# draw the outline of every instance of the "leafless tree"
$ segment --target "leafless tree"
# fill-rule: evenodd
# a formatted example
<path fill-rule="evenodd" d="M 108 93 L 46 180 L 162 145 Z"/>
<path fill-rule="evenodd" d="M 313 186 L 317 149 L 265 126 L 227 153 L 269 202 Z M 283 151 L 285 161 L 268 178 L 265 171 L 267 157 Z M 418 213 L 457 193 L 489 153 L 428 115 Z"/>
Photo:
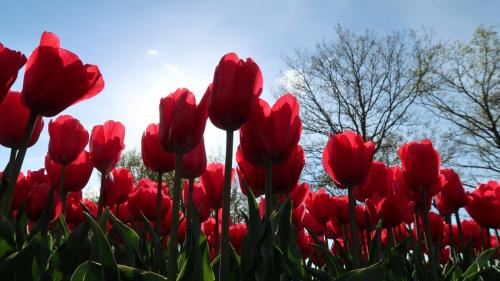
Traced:
<path fill-rule="evenodd" d="M 500 176 L 500 39 L 494 28 L 480 26 L 476 30 L 471 41 L 467 43 L 457 42 L 447 47 L 445 52 L 440 56 L 439 63 L 433 71 L 439 89 L 429 93 L 424 100 L 424 105 L 453 128 L 454 133 L 448 140 L 449 145 L 459 148 L 459 152 L 450 163 L 456 167 L 467 169 L 469 173 L 481 177 Z"/>
<path fill-rule="evenodd" d="M 336 37 L 334 41 L 322 41 L 312 50 L 302 49 L 296 51 L 294 55 L 284 57 L 287 69 L 281 73 L 283 89 L 295 93 L 300 103 L 304 135 L 302 142 L 306 153 L 307 163 L 302 176 L 317 186 L 331 185 L 328 177 L 324 174 L 321 161 L 323 149 L 329 134 L 351 129 L 376 144 L 376 158 L 392 163 L 395 159 L 397 146 L 404 139 L 409 127 L 419 123 L 412 115 L 413 107 L 420 94 L 430 91 L 435 85 L 428 80 L 431 66 L 442 46 L 433 43 L 431 33 L 410 31 L 396 32 L 381 37 L 369 32 L 358 34 L 340 26 L 336 27 Z"/>

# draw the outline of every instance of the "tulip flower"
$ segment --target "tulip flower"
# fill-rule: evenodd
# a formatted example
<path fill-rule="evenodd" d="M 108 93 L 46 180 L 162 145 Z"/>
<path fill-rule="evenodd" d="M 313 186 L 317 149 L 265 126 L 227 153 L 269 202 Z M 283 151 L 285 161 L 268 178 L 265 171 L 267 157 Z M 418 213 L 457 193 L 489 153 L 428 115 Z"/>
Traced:
<path fill-rule="evenodd" d="M 104 82 L 101 74 L 97 66 L 86 64 L 84 65 L 77 55 L 65 49 L 61 48 L 59 39 L 55 34 L 48 32 L 43 32 L 41 37 L 40 44 L 33 52 L 27 61 L 22 94 L 25 103 L 34 114 L 48 117 L 56 115 L 75 103 L 91 98 L 101 92 L 104 87 Z"/>
<path fill-rule="evenodd" d="M 83 209 L 81 205 L 83 203 L 89 210 L 94 217 L 97 216 L 97 205 L 93 202 L 87 198 L 82 198 L 82 191 L 73 192 L 69 193 L 67 200 L 66 221 L 69 227 L 71 225 L 76 225 L 84 221 L 85 221 L 85 217 L 83 213 Z"/>
<path fill-rule="evenodd" d="M 224 177 L 224 164 L 220 163 L 211 163 L 207 165 L 206 170 L 200 177 L 201 182 L 206 191 L 206 195 L 210 208 L 217 210 L 221 208 L 222 204 Z M 231 174 L 231 182 L 234 175 L 234 169 Z"/>
<path fill-rule="evenodd" d="M 134 178 L 131 172 L 126 168 L 114 168 L 111 172 L 105 181 L 105 200 L 104 204 L 109 207 L 124 204 L 128 200 L 129 196 L 132 191 L 134 187 Z"/>
<path fill-rule="evenodd" d="M 274 194 L 281 195 L 288 195 L 291 189 L 296 186 L 305 163 L 304 157 L 304 153 L 301 146 L 297 145 L 285 162 L 279 165 L 273 165 L 272 170 L 272 190 Z M 236 162 L 238 163 L 237 172 L 240 183 L 240 187 L 244 195 L 247 194 L 244 183 L 245 180 L 255 196 L 259 196 L 263 194 L 265 189 L 265 168 L 251 165 L 245 158 L 239 147 L 236 153 Z"/>
<path fill-rule="evenodd" d="M 54 193 L 49 183 L 41 183 L 33 185 L 29 194 L 27 198 L 27 203 L 26 214 L 29 219 L 33 222 L 38 221 L 43 210 L 47 204 L 51 201 L 50 207 L 51 213 L 51 217 L 50 222 L 54 221 L 58 217 L 62 210 L 61 202 L 57 193 Z M 52 193 L 52 200 L 49 199 Z"/>
<path fill-rule="evenodd" d="M 201 223 L 207 220 L 210 214 L 210 209 L 206 194 L 206 190 L 202 184 L 193 182 L 192 185 L 192 196 L 191 200 L 198 214 L 199 220 Z M 186 181 L 183 189 L 183 199 L 185 208 L 188 209 L 187 203 L 188 201 L 188 192 L 191 187 L 188 186 L 191 185 L 191 180 Z"/>
<path fill-rule="evenodd" d="M 238 254 L 241 254 L 243 243 L 243 241 L 247 233 L 247 228 L 246 224 L 240 223 L 232 225 L 231 224 L 229 231 L 229 237 L 231 245 L 233 246 Z"/>
<path fill-rule="evenodd" d="M 178 226 L 179 222 L 177 214 L 180 202 L 180 188 L 182 172 L 182 155 L 189 152 L 199 145 L 202 139 L 208 116 L 208 108 L 210 96 L 210 90 L 207 91 L 197 106 L 194 94 L 187 89 L 177 89 L 177 90 L 166 97 L 161 99 L 159 109 L 160 112 L 159 133 L 160 142 L 163 148 L 168 152 L 176 154 L 175 163 L 175 172 L 173 194 L 173 206 L 171 232 L 170 236 L 172 240 L 169 245 L 168 279 L 176 279 L 177 267 L 177 250 Z"/>
<path fill-rule="evenodd" d="M 162 147 L 167 151 L 171 153 L 187 153 L 196 147 L 201 141 L 205 128 L 208 112 L 207 113 L 209 98 L 206 93 L 197 106 L 194 94 L 187 89 L 182 89 L 178 89 L 173 93 L 166 97 L 161 99 L 160 104 L 160 113 L 159 134 Z"/>
<path fill-rule="evenodd" d="M 181 177 L 185 179 L 192 179 L 196 178 L 200 176 L 206 171 L 207 161 L 205 148 L 204 139 L 202 138 L 198 145 L 190 151 L 182 155 L 182 173 Z"/>
<path fill-rule="evenodd" d="M 272 108 L 263 100 L 259 99 L 259 102 L 254 104 L 249 120 L 240 128 L 240 147 L 242 152 L 245 157 L 252 165 L 264 167 L 268 165 L 279 164 L 286 160 L 299 141 L 302 127 L 302 123 L 299 116 L 299 106 L 295 97 L 290 94 L 285 94 L 278 99 Z"/>
<path fill-rule="evenodd" d="M 5 173 L 0 184 L 0 188 L 5 191 L 0 205 L 5 214 L 10 211 L 15 182 L 19 175 L 26 149 L 36 143 L 39 137 L 44 125 L 42 117 L 30 116 L 29 110 L 22 101 L 22 96 L 17 92 L 9 92 L 0 104 L 0 145 L 11 148 L 10 155 Z M 29 139 L 25 137 L 26 131 L 30 131 L 31 135 Z M 1 65 L 0 72 L 3 71 Z"/>
<path fill-rule="evenodd" d="M 66 166 L 65 171 L 64 179 L 62 185 L 65 193 L 70 192 L 74 192 L 81 191 L 87 184 L 91 176 L 93 170 L 93 166 L 91 160 L 90 153 L 84 150 L 80 154 L 75 161 Z M 48 154 L 45 158 L 45 168 L 49 177 L 53 183 L 58 183 L 61 177 L 62 166 L 51 159 Z"/>
<path fill-rule="evenodd" d="M 309 192 L 307 199 L 305 201 L 305 205 L 307 209 L 315 218 L 319 223 L 325 226 L 328 221 L 331 220 L 334 215 L 332 211 L 332 203 L 331 198 L 326 192 L 324 188 L 320 188 L 317 192 Z"/>
<path fill-rule="evenodd" d="M 221 280 L 229 279 L 229 218 L 231 178 L 230 178 L 233 153 L 233 143 L 234 131 L 241 127 L 248 119 L 254 102 L 255 104 L 262 91 L 263 78 L 258 66 L 250 57 L 246 61 L 240 60 L 236 53 L 230 53 L 223 56 L 215 70 L 213 82 L 207 91 L 210 92 L 209 113 L 209 117 L 212 123 L 217 127 L 226 131 L 226 158 L 225 165 L 223 197 L 222 236 L 220 276 Z"/>
<path fill-rule="evenodd" d="M 212 87 L 212 92 L 209 109 L 209 116 L 212 123 L 217 127 L 221 129 L 234 131 L 241 127 L 248 119 L 251 111 L 251 106 L 262 93 L 263 81 L 263 77 L 258 65 L 251 58 L 247 58 L 246 61 L 242 60 L 234 53 L 228 53 L 222 57 L 215 71 Z"/>
<path fill-rule="evenodd" d="M 373 161 L 369 169 L 369 171 L 365 180 L 361 185 L 355 188 L 353 192 L 355 198 L 359 201 L 363 202 L 367 199 L 372 199 L 377 200 L 385 197 L 389 189 L 393 183 L 393 175 L 391 169 L 386 166 L 385 163 L 377 161 Z"/>
<path fill-rule="evenodd" d="M 159 173 L 165 173 L 173 171 L 175 168 L 175 155 L 164 150 L 160 143 L 159 134 L 159 124 L 150 124 L 143 133 L 141 143 L 141 153 L 144 164 L 149 170 Z"/>
<path fill-rule="evenodd" d="M 500 228 L 500 207 L 500 184 L 496 181 L 488 181 L 490 182 L 479 184 L 473 192 L 468 192 L 467 195 L 468 199 L 465 208 L 472 218 L 481 226 L 487 228 L 492 228 L 496 229 Z"/>
<path fill-rule="evenodd" d="M 0 145 L 13 149 L 19 149 L 25 132 L 29 117 L 29 110 L 22 101 L 22 97 L 19 92 L 9 92 L 5 97 L 3 103 L 0 103 Z M 34 129 L 27 147 L 30 147 L 36 143 L 43 128 L 44 123 L 42 118 L 38 117 L 34 126 Z"/>
<path fill-rule="evenodd" d="M 121 123 L 109 120 L 102 125 L 96 125 L 92 130 L 90 141 L 90 151 L 94 165 L 101 173 L 106 174 L 118 163 L 121 153 L 125 146 L 124 144 L 125 128 Z"/>
<path fill-rule="evenodd" d="M 441 188 L 439 193 L 435 196 L 436 206 L 442 215 L 448 215 L 457 212 L 460 208 L 465 207 L 467 201 L 467 197 L 464 188 L 460 179 L 458 175 L 451 169 L 442 169 L 441 174 L 445 179 L 445 183 Z"/>
<path fill-rule="evenodd" d="M 323 153 L 323 164 L 327 172 L 338 187 L 348 189 L 350 226 L 351 234 L 353 241 L 353 254 L 354 266 L 358 267 L 360 263 L 359 250 L 359 246 L 357 240 L 357 230 L 355 218 L 355 209 L 356 201 L 353 194 L 353 188 L 363 182 L 367 176 L 372 162 L 375 146 L 373 142 L 365 142 L 361 136 L 351 131 L 346 131 L 342 133 L 330 136 Z"/>
<path fill-rule="evenodd" d="M 16 184 L 13 196 L 12 205 L 12 210 L 17 210 L 23 202 L 25 202 L 27 198 L 29 193 L 33 187 L 33 186 L 46 183 L 50 185 L 50 178 L 45 174 L 45 170 L 43 168 L 35 171 L 28 170 L 27 174 L 23 176 L 23 173 L 20 173 Z"/>
<path fill-rule="evenodd" d="M 130 195 L 128 202 L 128 207 L 133 217 L 137 219 L 141 218 L 141 211 L 147 219 L 153 222 L 156 218 L 156 204 L 151 204 L 156 201 L 158 188 L 156 187 L 157 183 L 151 180 L 147 179 L 141 179 L 137 184 L 137 186 Z M 167 188 L 162 189 L 162 206 L 161 213 L 164 217 L 169 211 L 171 203 L 169 198 Z"/>
<path fill-rule="evenodd" d="M 291 190 L 290 194 L 290 198 L 292 202 L 292 206 L 294 210 L 295 209 L 303 203 L 306 198 L 307 198 L 310 191 L 309 184 L 305 183 L 300 183 L 302 184 L 298 184 Z"/>
<path fill-rule="evenodd" d="M 2 66 L 0 70 L 0 105 L 7 94 L 12 85 L 17 78 L 18 72 L 23 66 L 27 60 L 24 54 L 20 52 L 12 50 L 6 47 L 0 43 L 0 65 Z"/>
<path fill-rule="evenodd" d="M 209 206 L 217 214 L 222 207 L 223 201 L 224 173 L 225 169 L 224 164 L 220 163 L 211 163 L 207 165 L 206 170 L 200 177 L 201 183 L 205 189 L 206 198 Z M 214 254 L 218 256 L 219 250 L 219 227 L 220 223 L 216 214 L 214 222 L 215 226 L 214 238 L 214 248 L 215 246 Z M 234 169 L 231 169 L 231 182 L 233 181 L 234 173 Z"/>
<path fill-rule="evenodd" d="M 120 122 L 110 121 L 105 122 L 103 125 L 96 125 L 92 130 L 89 147 L 93 164 L 101 173 L 101 183 L 100 194 L 98 204 L 98 215 L 101 215 L 104 202 L 106 201 L 105 197 L 104 188 L 105 181 L 110 171 L 118 162 L 125 145 L 124 146 L 125 127 Z"/>
<path fill-rule="evenodd" d="M 78 120 L 69 115 L 63 115 L 49 122 L 49 134 L 50 138 L 48 150 L 48 154 L 52 160 L 64 166 L 65 166 L 74 161 L 80 154 L 87 145 L 89 140 L 89 135 L 88 133 Z"/>

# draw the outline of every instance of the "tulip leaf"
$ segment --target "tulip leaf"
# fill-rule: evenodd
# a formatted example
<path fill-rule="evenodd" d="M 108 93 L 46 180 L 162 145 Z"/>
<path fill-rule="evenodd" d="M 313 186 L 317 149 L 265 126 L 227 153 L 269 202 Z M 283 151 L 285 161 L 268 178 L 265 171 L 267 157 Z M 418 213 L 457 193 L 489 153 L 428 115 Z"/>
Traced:
<path fill-rule="evenodd" d="M 288 197 L 284 204 L 280 208 L 279 213 L 279 221 L 278 232 L 279 242 L 280 248 L 283 253 L 286 263 L 291 271 L 291 278 L 294 280 L 303 280 L 305 274 L 303 265 L 302 256 L 300 252 L 300 249 L 297 243 L 297 233 L 295 228 L 292 224 L 291 220 L 292 208 L 290 197 Z"/>
<path fill-rule="evenodd" d="M 309 267 L 311 266 L 305 266 L 305 270 L 311 275 L 312 275 L 318 279 L 320 281 L 331 281 L 332 279 L 329 273 L 323 270 L 315 268 Z"/>
<path fill-rule="evenodd" d="M 121 281 L 166 281 L 168 280 L 164 277 L 160 275 L 153 272 L 141 270 L 136 268 L 129 267 L 124 265 L 118 265 L 118 268 L 120 272 L 120 275 Z"/>
<path fill-rule="evenodd" d="M 377 263 L 370 266 L 350 271 L 340 276 L 336 281 L 382 281 L 386 280 L 387 271 L 386 269 L 385 262 L 381 261 Z"/>
<path fill-rule="evenodd" d="M 153 255 L 152 257 L 153 263 L 152 267 L 154 268 L 154 271 L 156 271 L 162 274 L 162 273 L 166 273 L 167 263 L 161 247 L 161 243 L 159 238 L 148 219 L 141 212 L 141 216 L 144 223 L 146 227 L 147 232 L 150 234 L 151 240 L 152 251 Z M 144 239 L 145 241 L 145 236 Z"/>
<path fill-rule="evenodd" d="M 474 280 L 474 279 L 483 269 L 484 268 L 495 253 L 497 251 L 500 249 L 499 247 L 495 247 L 497 248 L 491 248 L 484 251 L 479 255 L 476 259 L 467 269 L 462 275 L 463 280 Z"/>
<path fill-rule="evenodd" d="M 19 208 L 16 215 L 15 222 L 15 234 L 16 244 L 18 249 L 21 249 L 25 241 L 28 234 L 27 233 L 27 226 L 29 221 L 26 214 L 25 210 L 27 205 L 23 203 Z"/>
<path fill-rule="evenodd" d="M 63 280 L 66 276 L 70 276 L 80 264 L 89 259 L 90 251 L 90 242 L 88 239 L 89 224 L 85 222 L 82 222 L 71 232 L 67 240 L 57 248 L 57 249 L 51 256 L 49 260 L 49 272 L 52 276 L 53 281 Z"/>
<path fill-rule="evenodd" d="M 144 264 L 141 257 L 140 252 L 140 239 L 138 234 L 133 230 L 118 219 L 111 213 L 109 213 L 110 218 L 113 223 L 113 228 L 120 236 L 123 240 L 124 243 L 120 243 L 120 245 L 116 245 L 115 252 L 120 258 L 119 263 L 131 266 L 135 266 L 136 260 L 142 265 Z"/>
<path fill-rule="evenodd" d="M 209 281 L 216 280 L 210 264 L 208 252 L 208 244 L 205 237 L 201 233 L 200 224 L 197 212 L 191 202 L 189 202 L 193 215 L 191 223 L 188 223 L 186 227 L 190 228 L 188 232 L 190 235 L 187 237 L 186 246 L 184 250 L 185 254 L 185 258 L 176 281 L 188 281 L 192 280 Z"/>
<path fill-rule="evenodd" d="M 10 254 L 16 250 L 16 243 L 14 239 L 14 228 L 11 222 L 1 214 L 0 215 L 0 261 L 2 261 L 4 257 L 8 256 Z"/>
<path fill-rule="evenodd" d="M 106 280 L 102 275 L 101 265 L 95 262 L 91 261 L 85 261 L 85 262 L 79 265 L 72 275 L 70 280 L 73 281 L 97 281 Z"/>
<path fill-rule="evenodd" d="M 119 273 L 116 262 L 112 253 L 110 245 L 108 242 L 104 233 L 95 220 L 87 212 L 83 212 L 93 232 L 93 237 L 92 239 L 96 241 L 98 246 L 98 251 L 97 255 L 91 254 L 92 257 L 98 257 L 98 260 L 102 266 L 101 268 L 104 276 L 106 280 L 119 281 L 120 279 Z M 108 212 L 104 212 L 104 214 Z"/>
<path fill-rule="evenodd" d="M 259 208 L 253 193 L 249 187 L 245 179 L 243 177 L 243 186 L 246 190 L 249 216 L 248 215 L 247 226 L 248 231 L 243 241 L 241 260 L 241 264 L 242 280 L 249 280 L 247 281 L 255 280 L 253 274 L 256 268 L 263 262 L 259 251 L 263 241 L 265 231 L 265 227 L 260 217 Z"/>

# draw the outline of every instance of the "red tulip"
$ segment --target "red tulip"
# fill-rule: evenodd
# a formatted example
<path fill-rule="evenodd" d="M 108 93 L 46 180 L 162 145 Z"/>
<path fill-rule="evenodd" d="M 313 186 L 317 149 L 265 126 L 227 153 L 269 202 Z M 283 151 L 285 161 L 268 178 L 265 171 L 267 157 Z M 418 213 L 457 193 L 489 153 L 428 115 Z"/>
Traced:
<path fill-rule="evenodd" d="M 307 209 L 314 217 L 320 224 L 325 225 L 335 215 L 332 211 L 332 204 L 331 197 L 325 192 L 324 188 L 320 188 L 317 192 L 309 192 L 307 199 L 305 201 L 305 205 Z"/>
<path fill-rule="evenodd" d="M 377 201 L 385 197 L 390 187 L 393 183 L 393 174 L 390 168 L 385 165 L 385 163 L 377 161 L 373 161 L 369 169 L 368 175 L 365 180 L 361 185 L 354 189 L 353 194 L 357 200 L 363 202 L 367 199 L 373 199 Z"/>
<path fill-rule="evenodd" d="M 232 225 L 231 225 L 229 229 L 229 239 L 231 244 L 235 249 L 238 254 L 241 254 L 242 247 L 243 245 L 243 241 L 247 233 L 247 228 L 246 224 L 240 223 Z"/>
<path fill-rule="evenodd" d="M 160 113 L 159 134 L 162 147 L 167 151 L 171 153 L 185 153 L 190 151 L 196 147 L 201 141 L 205 128 L 208 112 L 209 94 L 205 94 L 197 106 L 194 94 L 187 89 L 177 89 L 177 90 L 166 97 L 161 99 L 160 104 Z"/>
<path fill-rule="evenodd" d="M 134 219 L 132 215 L 128 206 L 128 201 L 124 203 L 119 205 L 120 206 L 116 205 L 112 209 L 112 210 L 116 217 L 117 216 L 120 221 L 125 222 L 132 222 Z"/>
<path fill-rule="evenodd" d="M 402 165 L 402 170 L 404 178 L 409 188 L 410 188 L 417 192 L 425 192 L 429 191 L 439 178 L 440 164 L 440 155 L 434 148 L 430 140 L 426 139 L 421 142 L 410 142 L 405 144 L 399 148 L 398 152 Z"/>
<path fill-rule="evenodd" d="M 32 221 L 37 221 L 39 218 L 43 210 L 48 203 L 49 196 L 51 188 L 50 184 L 46 183 L 34 184 L 27 198 L 27 206 L 26 213 L 28 218 Z M 52 216 L 51 221 L 54 221 L 60 214 L 62 210 L 62 204 L 57 192 L 53 192 L 53 197 L 51 206 Z"/>
<path fill-rule="evenodd" d="M 257 64 L 249 57 L 246 61 L 240 60 L 236 53 L 229 53 L 222 57 L 218 65 L 215 70 L 210 98 L 209 115 L 211 122 L 220 129 L 233 131 L 239 128 L 248 120 L 251 110 L 252 103 L 256 102 L 262 91 L 263 78 L 260 70 Z"/>
<path fill-rule="evenodd" d="M 98 216 L 97 215 L 97 207 L 96 203 L 92 201 L 87 198 L 82 199 L 82 191 L 72 192 L 68 193 L 66 212 L 66 221 L 69 225 L 73 224 L 78 224 L 84 221 L 85 217 L 83 213 L 83 209 L 81 205 L 83 203 L 89 210 L 94 217 Z"/>
<path fill-rule="evenodd" d="M 29 117 L 29 110 L 22 101 L 21 95 L 17 92 L 9 92 L 5 97 L 4 101 L 0 105 L 0 145 L 10 148 L 18 149 L 21 144 Z M 31 146 L 37 142 L 44 125 L 42 117 L 38 117 L 30 140 L 28 146 Z"/>
<path fill-rule="evenodd" d="M 206 168 L 207 163 L 205 147 L 203 136 L 201 140 L 197 146 L 190 151 L 182 155 L 182 178 L 186 179 L 190 179 L 198 177 L 202 175 Z"/>
<path fill-rule="evenodd" d="M 5 47 L 0 42 L 0 65 L 2 66 L 0 69 L 0 105 L 7 94 L 12 85 L 17 78 L 18 72 L 23 66 L 26 62 L 26 56 L 20 52 L 15 51 Z"/>
<path fill-rule="evenodd" d="M 463 239 L 464 239 L 464 245 L 461 244 L 460 238 L 457 225 L 452 225 L 452 233 L 453 239 L 450 239 L 450 234 L 448 230 L 445 231 L 445 238 L 444 244 L 452 246 L 455 245 L 459 251 L 463 251 L 464 247 L 467 243 L 471 242 L 473 247 L 478 249 L 482 247 L 481 232 L 481 227 L 473 220 L 462 220 L 461 223 Z"/>
<path fill-rule="evenodd" d="M 166 173 L 175 170 L 175 154 L 165 151 L 162 147 L 160 143 L 159 134 L 159 124 L 150 124 L 143 133 L 141 143 L 141 153 L 143 161 L 145 166 L 152 171 L 159 173 Z"/>
<path fill-rule="evenodd" d="M 66 166 L 65 171 L 63 187 L 67 192 L 74 192 L 82 190 L 87 184 L 91 176 L 93 169 L 90 153 L 84 150 L 80 154 L 75 161 Z M 45 166 L 48 175 L 53 183 L 56 184 L 59 182 L 62 166 L 51 159 L 48 154 L 45 158 Z"/>
<path fill-rule="evenodd" d="M 276 101 L 272 108 L 263 100 L 259 99 L 259 102 L 254 103 L 249 120 L 240 128 L 240 147 L 243 154 L 249 163 L 255 166 L 265 166 L 269 164 L 279 164 L 284 162 L 289 156 L 298 143 L 301 134 L 302 124 L 299 115 L 299 106 L 295 97 L 290 94 L 285 94 Z"/>
<path fill-rule="evenodd" d="M 126 168 L 115 168 L 106 179 L 104 187 L 105 189 L 105 200 L 104 204 L 107 206 L 112 207 L 117 204 L 121 204 L 125 203 L 128 199 L 130 194 L 134 187 L 134 179 L 132 173 Z"/>
<path fill-rule="evenodd" d="M 348 198 L 347 196 L 343 196 L 339 197 L 333 196 L 335 197 L 331 197 L 332 206 L 333 218 L 335 220 L 340 224 L 345 224 L 345 225 L 349 224 L 349 211 Z"/>
<path fill-rule="evenodd" d="M 441 187 L 441 191 L 437 194 L 435 198 L 436 204 L 441 214 L 450 214 L 455 212 L 459 209 L 465 206 L 467 202 L 467 197 L 464 188 L 460 179 L 458 175 L 451 169 L 442 169 L 441 172 L 445 179 L 445 184 Z"/>
<path fill-rule="evenodd" d="M 107 121 L 102 125 L 95 125 L 92 131 L 90 141 L 90 151 L 94 165 L 101 173 L 106 174 L 118 163 L 121 153 L 126 145 L 124 145 L 125 127 L 119 122 Z"/>
<path fill-rule="evenodd" d="M 331 135 L 323 153 L 323 164 L 327 172 L 336 184 L 341 188 L 353 187 L 363 182 L 368 174 L 369 169 L 371 164 L 375 147 L 373 142 L 364 142 L 362 137 L 351 131 L 347 131 L 335 135 Z"/>
<path fill-rule="evenodd" d="M 48 117 L 56 115 L 75 103 L 91 98 L 101 92 L 104 87 L 104 82 L 101 74 L 97 66 L 88 64 L 84 65 L 77 55 L 67 50 L 60 47 L 59 39 L 55 34 L 48 32 L 44 32 L 41 37 L 40 45 L 33 52 L 27 61 L 23 87 L 23 98 L 27 106 L 36 114 Z"/>
<path fill-rule="evenodd" d="M 467 211 L 476 222 L 483 227 L 499 229 L 500 227 L 500 186 L 498 182 L 494 181 L 490 181 L 485 184 L 479 184 L 473 192 L 467 192 L 468 201 L 465 207 Z"/>
<path fill-rule="evenodd" d="M 305 162 L 304 157 L 304 153 L 300 145 L 297 145 L 287 160 L 283 163 L 279 165 L 273 165 L 272 170 L 272 184 L 273 194 L 288 194 L 291 189 L 296 186 L 303 168 Z M 243 193 L 246 194 L 246 190 L 244 187 L 243 178 L 246 181 L 255 196 L 259 196 L 264 193 L 265 175 L 265 168 L 251 165 L 245 158 L 239 147 L 236 153 L 236 161 L 238 164 L 237 171 L 240 183 L 240 187 Z"/>
<path fill-rule="evenodd" d="M 141 211 L 147 219 L 151 221 L 155 221 L 156 217 L 156 211 L 157 205 L 153 202 L 156 202 L 157 192 L 157 183 L 148 179 L 141 179 L 137 184 L 137 186 L 132 192 L 128 201 L 128 206 L 130 211 L 134 218 L 139 219 L 141 218 Z M 171 204 L 170 200 L 168 196 L 168 192 L 167 188 L 162 188 L 162 197 L 161 212 L 163 217 L 168 213 Z"/>
<path fill-rule="evenodd" d="M 312 237 L 303 230 L 302 230 L 298 232 L 297 241 L 302 255 L 304 259 L 311 257 L 315 250 L 314 244 L 316 244 L 316 243 Z"/>
<path fill-rule="evenodd" d="M 294 209 L 301 205 L 308 196 L 310 188 L 309 189 L 309 184 L 305 183 L 301 183 L 300 185 L 298 184 L 291 190 L 290 194 L 290 198 L 292 202 L 293 208 Z"/>
<path fill-rule="evenodd" d="M 200 222 L 207 220 L 210 215 L 210 209 L 208 201 L 206 196 L 206 192 L 204 186 L 199 183 L 194 183 L 193 186 L 192 201 L 195 208 L 197 212 L 198 216 Z M 189 184 L 186 180 L 183 190 L 183 197 L 184 207 L 187 208 L 188 196 L 188 189 Z"/>
<path fill-rule="evenodd" d="M 302 220 L 301 220 L 300 224 L 309 231 L 313 231 L 316 235 L 321 236 L 325 234 L 325 224 L 323 224 L 319 221 L 317 219 L 310 211 L 305 211 L 302 216 Z M 302 227 L 298 227 L 299 229 L 302 228 Z"/>
<path fill-rule="evenodd" d="M 443 238 L 445 226 L 444 223 L 444 219 L 439 215 L 432 211 L 428 213 L 430 230 L 432 238 L 435 241 L 439 241 Z M 420 217 L 420 222 L 419 222 L 422 226 L 422 221 Z"/>
<path fill-rule="evenodd" d="M 52 160 L 62 165 L 67 165 L 75 160 L 87 145 L 89 140 L 89 135 L 87 131 L 78 120 L 69 115 L 60 115 L 57 119 L 49 121 L 49 133 L 50 139 L 48 149 L 48 153 Z"/>
<path fill-rule="evenodd" d="M 304 204 L 301 204 L 296 208 L 292 210 L 292 222 L 297 229 L 298 230 L 304 229 L 303 220 L 306 213 L 306 212 Z M 262 217 L 264 217 L 265 209 L 264 212 L 261 216 Z"/>
<path fill-rule="evenodd" d="M 414 203 L 413 201 L 410 201 L 404 188 L 405 187 L 394 182 L 388 189 L 386 195 L 379 200 L 368 199 L 366 203 L 369 210 L 373 210 L 369 207 L 373 204 L 376 214 L 372 214 L 383 219 L 383 227 L 393 227 L 397 226 L 411 218 L 413 213 Z"/>
<path fill-rule="evenodd" d="M 21 172 L 18 178 L 14 192 L 12 204 L 12 209 L 17 210 L 20 206 L 26 199 L 33 186 L 45 183 L 50 185 L 50 181 L 49 177 L 45 174 L 45 170 L 43 168 L 35 171 L 28 171 L 25 177 Z"/>
<path fill-rule="evenodd" d="M 205 189 L 207 198 L 210 208 L 216 210 L 222 208 L 223 189 L 224 181 L 224 164 L 218 163 L 210 163 L 207 167 L 205 172 L 201 175 L 200 179 L 202 184 Z M 231 179 L 231 183 L 234 176 L 234 170 L 232 170 Z"/>

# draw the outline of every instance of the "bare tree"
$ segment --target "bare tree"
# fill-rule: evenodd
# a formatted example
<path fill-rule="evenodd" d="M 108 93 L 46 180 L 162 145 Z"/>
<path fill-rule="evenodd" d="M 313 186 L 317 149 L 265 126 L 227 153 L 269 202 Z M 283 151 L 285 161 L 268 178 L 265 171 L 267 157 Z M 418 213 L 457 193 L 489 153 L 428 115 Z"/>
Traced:
<path fill-rule="evenodd" d="M 458 153 L 451 162 L 453 166 L 466 169 L 477 176 L 500 176 L 500 40 L 497 32 L 492 28 L 481 26 L 476 29 L 472 40 L 468 43 L 457 42 L 448 46 L 440 58 L 440 62 L 433 71 L 436 76 L 436 84 L 441 86 L 435 91 L 430 92 L 424 102 L 428 109 L 434 113 L 454 129 L 454 134 L 448 139 L 449 145 L 459 148 Z"/>
<path fill-rule="evenodd" d="M 432 64 L 441 47 L 437 44 L 433 44 L 432 37 L 426 32 L 421 34 L 413 31 L 397 32 L 381 37 L 376 36 L 370 32 L 358 34 L 340 26 L 336 27 L 336 41 L 322 41 L 312 50 L 297 50 L 293 56 L 284 57 L 287 68 L 282 74 L 282 83 L 285 89 L 295 94 L 301 104 L 301 115 L 305 137 L 302 141 L 308 160 L 303 175 L 306 179 L 319 186 L 331 184 L 329 178 L 324 174 L 321 161 L 323 149 L 328 135 L 346 130 L 354 131 L 376 144 L 377 158 L 392 163 L 395 159 L 395 148 L 405 137 L 407 127 L 415 124 L 418 120 L 412 118 L 412 107 L 421 93 L 428 92 L 434 85 L 428 81 Z"/>

